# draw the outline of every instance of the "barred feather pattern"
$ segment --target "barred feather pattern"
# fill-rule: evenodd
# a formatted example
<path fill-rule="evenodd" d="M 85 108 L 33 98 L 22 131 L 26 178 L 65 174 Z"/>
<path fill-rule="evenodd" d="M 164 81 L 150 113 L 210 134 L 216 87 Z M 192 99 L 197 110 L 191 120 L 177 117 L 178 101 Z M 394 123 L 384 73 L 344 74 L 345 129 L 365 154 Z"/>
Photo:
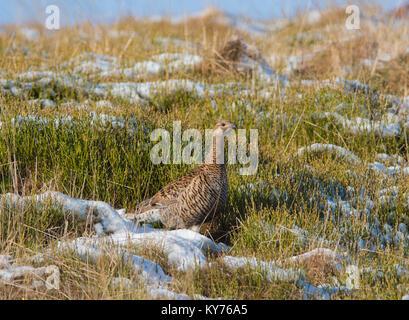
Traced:
<path fill-rule="evenodd" d="M 214 137 L 212 155 L 212 161 L 200 165 L 195 169 L 187 174 L 175 180 L 156 193 L 153 197 L 142 202 L 137 206 L 134 215 L 136 221 L 147 222 L 154 216 L 159 217 L 159 220 L 166 226 L 170 228 L 187 228 L 198 229 L 203 222 L 216 216 L 224 206 L 229 197 L 226 167 L 224 163 L 218 164 L 216 160 L 216 140 Z M 228 129 L 222 128 L 225 130 L 235 127 L 230 121 L 221 120 L 216 127 L 223 121 L 229 124 Z"/>

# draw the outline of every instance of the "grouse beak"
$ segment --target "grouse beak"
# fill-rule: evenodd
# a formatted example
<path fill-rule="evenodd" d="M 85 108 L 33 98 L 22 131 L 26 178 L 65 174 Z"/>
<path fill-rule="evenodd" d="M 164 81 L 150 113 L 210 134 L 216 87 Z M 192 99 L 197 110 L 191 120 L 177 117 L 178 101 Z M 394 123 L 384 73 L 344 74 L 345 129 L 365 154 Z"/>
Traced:
<path fill-rule="evenodd" d="M 233 124 L 232 129 L 237 129 L 237 127 L 238 126 L 234 125 Z"/>

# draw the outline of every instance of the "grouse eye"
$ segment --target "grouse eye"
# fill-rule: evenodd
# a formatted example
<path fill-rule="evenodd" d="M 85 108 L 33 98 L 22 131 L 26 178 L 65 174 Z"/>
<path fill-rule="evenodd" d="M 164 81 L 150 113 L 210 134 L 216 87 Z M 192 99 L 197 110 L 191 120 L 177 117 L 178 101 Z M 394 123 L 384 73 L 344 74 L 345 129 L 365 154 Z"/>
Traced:
<path fill-rule="evenodd" d="M 222 123 L 222 126 L 225 126 L 225 123 Z"/>

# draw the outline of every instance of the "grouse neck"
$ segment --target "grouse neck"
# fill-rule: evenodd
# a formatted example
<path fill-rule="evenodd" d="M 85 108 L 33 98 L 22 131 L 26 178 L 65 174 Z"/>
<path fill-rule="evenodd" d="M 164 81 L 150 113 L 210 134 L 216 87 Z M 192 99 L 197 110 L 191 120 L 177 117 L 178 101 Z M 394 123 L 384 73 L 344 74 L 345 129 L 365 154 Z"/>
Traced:
<path fill-rule="evenodd" d="M 224 136 L 222 133 L 216 132 L 213 135 L 212 143 L 212 147 L 207 154 L 205 158 L 205 164 L 212 165 L 223 165 L 224 167 Z"/>

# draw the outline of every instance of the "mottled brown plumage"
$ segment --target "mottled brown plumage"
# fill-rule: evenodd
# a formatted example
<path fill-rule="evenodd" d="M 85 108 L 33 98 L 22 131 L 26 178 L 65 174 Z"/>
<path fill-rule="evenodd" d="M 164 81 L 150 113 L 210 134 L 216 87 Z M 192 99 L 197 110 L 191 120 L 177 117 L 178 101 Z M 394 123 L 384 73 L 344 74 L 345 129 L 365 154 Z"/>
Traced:
<path fill-rule="evenodd" d="M 202 223 L 209 217 L 214 217 L 224 206 L 228 198 L 228 180 L 224 161 L 217 160 L 224 154 L 224 139 L 236 126 L 230 122 L 225 120 L 220 120 L 216 125 L 213 131 L 213 148 L 206 158 L 205 162 L 189 173 L 175 180 L 158 191 L 153 197 L 138 204 L 132 218 L 139 222 L 148 222 L 159 220 L 166 226 L 172 228 L 188 228 L 198 231 Z"/>

